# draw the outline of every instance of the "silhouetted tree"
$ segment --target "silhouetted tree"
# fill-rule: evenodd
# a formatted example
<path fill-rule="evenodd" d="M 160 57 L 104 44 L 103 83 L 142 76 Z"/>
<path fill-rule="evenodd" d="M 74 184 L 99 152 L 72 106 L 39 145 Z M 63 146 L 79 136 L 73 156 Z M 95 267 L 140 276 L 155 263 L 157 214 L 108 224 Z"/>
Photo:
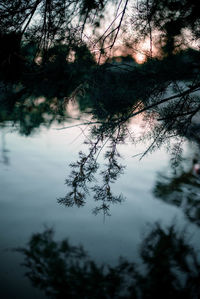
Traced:
<path fill-rule="evenodd" d="M 64 0 L 60 1 L 54 0 L 16 1 L 3 1 L 0 5 L 0 17 L 2 21 L 0 27 L 1 50 L 0 55 L 0 78 L 2 82 L 0 104 L 3 108 L 2 121 L 20 119 L 23 134 L 30 134 L 35 124 L 39 125 L 45 122 L 42 111 L 47 110 L 53 119 L 63 120 L 66 115 L 64 109 L 71 98 L 76 99 L 82 110 L 89 107 L 92 120 L 85 123 L 91 126 L 91 141 L 88 155 L 81 153 L 80 160 L 72 165 L 73 170 L 67 183 L 72 189 L 65 198 L 67 204 L 73 205 L 73 198 L 79 206 L 83 204 L 85 199 L 84 192 L 89 191 L 87 184 L 93 179 L 98 167 L 96 159 L 101 148 L 110 139 L 111 149 L 115 148 L 112 160 L 112 150 L 105 156 L 108 160 L 107 170 L 101 172 L 103 180 L 102 187 L 95 186 L 91 187 L 96 194 L 96 199 L 103 198 L 103 206 L 108 210 L 107 202 L 121 201 L 121 197 L 111 196 L 110 183 L 114 181 L 122 171 L 122 167 L 117 162 L 117 144 L 125 141 L 128 136 L 132 136 L 129 131 L 128 124 L 129 120 L 137 115 L 142 114 L 149 128 L 145 136 L 141 136 L 142 141 L 146 138 L 151 142 L 144 155 L 165 144 L 169 148 L 172 137 L 176 137 L 177 141 L 172 150 L 174 165 L 176 165 L 181 155 L 181 149 L 183 141 L 196 127 L 196 121 L 200 108 L 199 99 L 200 79 L 199 66 L 199 51 L 188 49 L 192 37 L 197 50 L 199 43 L 199 26 L 198 1 L 144 0 L 138 1 L 136 6 L 131 7 L 128 0 L 120 1 L 84 0 L 74 1 Z M 139 40 L 149 38 L 150 45 L 147 62 L 140 66 L 133 61 L 118 63 L 111 63 L 105 58 L 120 38 L 120 31 L 126 37 L 133 24 L 132 37 L 123 45 L 129 50 Z M 101 29 L 101 20 L 110 4 L 116 9 L 115 17 L 105 30 L 97 34 L 96 28 Z M 86 27 L 93 29 L 92 41 L 83 34 Z M 160 59 L 153 57 L 153 43 L 160 49 Z M 41 96 L 45 98 L 45 102 L 36 108 L 34 100 Z M 24 116 L 30 112 L 31 121 L 26 122 Z M 127 14 L 128 10 L 133 13 L 131 20 Z M 106 63 L 99 64 L 103 55 Z M 94 55 L 93 50 L 97 51 L 98 55 Z M 191 34 L 187 39 L 187 32 Z M 57 107 L 52 113 L 53 107 Z"/>

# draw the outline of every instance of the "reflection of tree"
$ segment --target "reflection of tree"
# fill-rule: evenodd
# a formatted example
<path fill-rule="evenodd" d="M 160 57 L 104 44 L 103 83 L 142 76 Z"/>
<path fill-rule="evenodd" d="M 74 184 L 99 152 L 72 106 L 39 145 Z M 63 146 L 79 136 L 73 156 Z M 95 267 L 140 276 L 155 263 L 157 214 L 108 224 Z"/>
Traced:
<path fill-rule="evenodd" d="M 2 161 L 0 161 L 1 162 L 5 164 L 5 165 L 9 165 L 10 161 L 9 160 L 8 153 L 9 151 L 6 146 L 6 134 L 3 128 L 0 129 L 2 129 L 1 136 L 1 151 Z"/>
<path fill-rule="evenodd" d="M 65 109 L 70 99 L 75 98 L 79 104 L 81 110 L 89 111 L 93 121 L 87 123 L 91 126 L 91 142 L 88 155 L 81 153 L 78 161 L 72 165 L 72 174 L 66 182 L 72 189 L 62 201 L 69 205 L 83 205 L 85 198 L 84 192 L 89 190 L 87 184 L 91 182 L 98 167 L 96 159 L 103 145 L 109 138 L 110 148 L 106 156 L 108 163 L 106 170 L 102 172 L 102 186 L 92 186 L 96 200 L 103 200 L 100 209 L 108 210 L 110 202 L 121 201 L 121 196 L 115 198 L 110 189 L 110 183 L 116 180 L 122 169 L 117 160 L 117 144 L 125 140 L 129 133 L 127 123 L 133 117 L 142 113 L 149 128 L 146 137 L 151 143 L 143 155 L 165 144 L 169 145 L 172 137 L 176 136 L 178 140 L 172 151 L 175 165 L 181 153 L 181 148 L 184 137 L 191 133 L 196 125 L 193 120 L 198 114 L 200 109 L 198 93 L 200 89 L 199 56 L 199 50 L 190 49 L 190 42 L 193 37 L 197 48 L 199 41 L 199 18 L 197 1 L 164 0 L 138 1 L 137 7 L 129 7 L 129 1 L 80 0 L 76 1 L 64 0 L 33 0 L 31 1 L 4 1 L 4 5 L 0 5 L 0 41 L 2 45 L 0 51 L 0 77 L 1 83 L 0 114 L 0 121 L 10 120 L 20 124 L 20 131 L 27 135 L 31 133 L 33 129 L 43 123 L 50 124 L 55 120 L 60 121 L 64 120 L 66 116 Z M 141 66 L 136 65 L 133 59 L 126 63 L 124 58 L 122 63 L 113 63 L 108 58 L 109 52 L 119 40 L 121 29 L 125 37 L 123 46 L 127 54 L 137 51 L 134 47 L 141 40 L 149 39 L 149 51 L 146 52 L 147 60 L 145 64 Z M 112 1 L 115 11 L 114 18 L 105 30 L 98 34 L 97 27 L 101 30 L 102 20 L 106 15 L 106 10 Z M 87 26 L 91 27 L 92 37 L 88 38 L 84 31 Z M 153 46 L 158 47 L 159 53 L 157 58 L 153 57 Z M 45 101 L 35 106 L 35 100 L 42 96 Z M 131 20 L 127 15 L 128 9 L 132 14 Z M 100 65 L 101 56 L 104 56 L 104 63 Z M 190 32 L 189 43 L 186 32 Z"/>
<path fill-rule="evenodd" d="M 167 203 L 175 205 L 181 208 L 189 220 L 199 225 L 200 225 L 200 182 L 199 177 L 195 176 L 191 171 L 193 170 L 185 171 L 181 164 L 175 175 L 166 175 L 160 172 L 155 186 L 153 192 L 156 197 L 162 200 Z"/>
<path fill-rule="evenodd" d="M 67 61 L 65 55 L 69 48 L 65 46 L 59 46 L 49 49 L 48 53 L 49 57 L 43 65 L 35 65 L 35 71 L 23 79 L 23 85 L 16 85 L 12 88 L 4 90 L 0 103 L 1 108 L 0 116 L 2 121 L 10 120 L 17 124 L 21 133 L 28 135 L 42 124 L 50 126 L 53 121 L 64 122 L 67 118 L 66 108 L 71 99 L 76 99 L 82 111 L 88 111 L 93 120 L 85 123 L 91 127 L 91 133 L 89 145 L 89 154 L 81 153 L 78 162 L 70 164 L 74 171 L 66 183 L 72 190 L 60 201 L 70 206 L 74 204 L 83 205 L 88 191 L 91 187 L 95 194 L 95 199 L 103 202 L 94 212 L 103 211 L 108 214 L 110 203 L 122 201 L 122 195 L 116 196 L 112 194 L 110 183 L 115 182 L 123 169 L 118 161 L 119 155 L 117 147 L 119 143 L 123 143 L 130 136 L 133 143 L 139 141 L 134 136 L 134 132 L 129 132 L 128 123 L 131 118 L 142 113 L 149 129 L 146 135 L 150 142 L 150 146 L 144 154 L 159 147 L 164 143 L 170 141 L 172 136 L 185 136 L 191 128 L 192 117 L 198 112 L 199 98 L 190 94 L 192 88 L 193 91 L 199 89 L 196 85 L 178 94 L 180 87 L 177 82 L 184 79 L 190 80 L 195 70 L 191 68 L 189 74 L 182 72 L 182 67 L 189 68 L 192 62 L 196 62 L 199 56 L 198 51 L 183 51 L 174 57 L 166 58 L 161 61 L 152 60 L 142 66 L 138 66 L 128 71 L 115 71 L 108 63 L 98 67 L 86 46 L 82 45 L 76 49 L 74 62 Z M 103 182 L 101 186 L 88 186 L 98 169 L 97 158 L 105 144 L 111 144 L 106 155 L 107 164 L 106 169 L 101 174 Z M 174 77 L 174 87 L 177 94 L 160 100 L 171 81 L 171 73 L 174 67 L 176 61 L 176 77 Z M 180 137 L 173 151 L 176 160 L 179 155 L 183 139 Z M 171 105 L 159 106 L 158 102 L 162 104 L 172 101 Z M 176 111 L 176 117 L 171 117 L 172 111 Z M 166 63 L 168 72 L 164 72 Z M 75 88 L 78 82 L 79 86 Z"/>
<path fill-rule="evenodd" d="M 43 96 L 51 99 L 56 97 L 61 103 L 63 98 L 68 97 L 81 85 L 82 89 L 81 95 L 86 93 L 90 106 L 92 101 L 93 113 L 97 114 L 101 119 L 114 111 L 117 117 L 120 106 L 121 113 L 127 112 L 123 104 L 127 107 L 128 102 L 130 111 L 132 104 L 139 101 L 145 106 L 136 113 L 155 109 L 165 102 L 165 108 L 159 109 L 161 124 L 156 132 L 156 140 L 164 138 L 166 131 L 173 130 L 179 125 L 179 130 L 184 126 L 184 131 L 194 115 L 199 111 L 199 104 L 192 93 L 199 89 L 199 53 L 191 50 L 185 55 L 181 52 L 181 41 L 179 41 L 179 55 L 174 51 L 177 46 L 177 38 L 182 35 L 185 29 L 189 29 L 198 44 L 199 33 L 198 26 L 200 17 L 196 13 L 198 5 L 195 1 L 164 1 L 138 1 L 137 7 L 132 7 L 134 16 L 130 22 L 138 31 L 133 35 L 135 39 L 149 37 L 152 43 L 152 32 L 157 30 L 161 49 L 165 48 L 162 62 L 151 58 L 145 66 L 140 69 L 130 65 L 121 72 L 105 72 L 106 63 L 103 68 L 97 64 L 92 53 L 94 46 L 100 43 L 100 54 L 107 52 L 105 46 L 107 39 L 111 39 L 109 48 L 112 48 L 119 36 L 119 31 L 128 25 L 122 27 L 128 7 L 128 0 L 116 1 L 116 18 L 99 38 L 94 30 L 94 39 L 93 46 L 82 38 L 85 25 L 93 26 L 93 29 L 101 25 L 100 22 L 106 7 L 111 1 L 85 1 L 81 0 L 73 2 L 67 0 L 57 1 L 32 0 L 28 3 L 24 1 L 6 1 L 0 8 L 1 25 L 0 30 L 2 43 L 1 54 L 1 78 L 6 84 L 10 82 L 19 83 L 25 88 L 17 96 L 23 98 Z M 173 97 L 162 98 L 169 85 L 175 89 Z M 184 88 L 178 84 L 178 80 L 188 80 Z M 74 64 L 69 63 L 69 56 L 74 53 Z M 34 59 L 39 55 L 42 62 L 38 65 Z M 133 108 L 132 113 L 125 117 L 134 116 L 136 112 Z M 125 46 L 129 49 L 130 40 Z M 37 22 L 33 17 L 37 15 Z M 18 70 L 15 77 L 14 70 Z M 135 40 L 131 41 L 134 46 Z"/>
<path fill-rule="evenodd" d="M 140 298 L 198 298 L 200 290 L 199 291 L 200 268 L 199 257 L 197 253 L 188 243 L 185 233 L 178 233 L 173 225 L 166 229 L 162 229 L 160 225 L 156 224 L 143 241 L 140 247 L 140 255 L 146 270 L 140 272 L 137 265 L 121 258 L 117 266 L 102 265 L 98 265 L 92 260 L 88 256 L 83 248 L 79 246 L 73 246 L 66 240 L 59 242 L 54 242 L 52 230 L 47 230 L 43 233 L 36 234 L 32 236 L 26 248 L 17 249 L 25 255 L 24 265 L 27 269 L 26 275 L 30 279 L 34 286 L 44 290 L 46 294 L 52 298 Z"/>
<path fill-rule="evenodd" d="M 173 297 L 178 298 L 198 298 L 200 290 L 199 289 L 199 267 L 200 267 L 198 254 L 187 242 L 185 232 L 177 233 L 174 225 L 170 226 L 167 230 L 163 230 L 158 223 L 155 228 L 147 235 L 142 244 L 140 253 L 143 261 L 147 268 L 147 273 L 145 277 L 144 276 L 140 282 L 143 295 L 144 298 L 169 298 Z"/>
<path fill-rule="evenodd" d="M 177 81 L 186 79 L 191 80 L 189 78 L 193 71 L 188 75 L 181 73 L 182 65 L 189 65 L 186 59 L 187 55 L 194 58 L 199 55 L 194 51 L 178 53 L 176 57 L 169 57 L 160 61 L 150 61 L 143 66 L 127 71 L 115 71 L 108 65 L 103 65 L 99 71 L 93 73 L 93 78 L 85 91 L 84 95 L 79 96 L 78 100 L 82 109 L 90 108 L 93 117 L 93 121 L 87 123 L 91 126 L 95 126 L 91 130 L 89 154 L 88 157 L 82 153 L 79 160 L 70 166 L 77 170 L 70 175 L 70 179 L 66 181 L 68 186 L 73 186 L 73 191 L 68 192 L 67 196 L 59 201 L 70 206 L 77 203 L 77 194 L 80 200 L 78 205 L 83 205 L 85 196 L 82 191 L 87 192 L 89 187 L 85 186 L 90 182 L 97 170 L 98 166 L 95 156 L 97 156 L 103 145 L 107 143 L 107 137 L 109 140 L 112 148 L 117 152 L 117 144 L 123 142 L 130 137 L 133 144 L 139 140 L 134 137 L 134 132 L 129 132 L 128 123 L 131 118 L 142 113 L 147 125 L 148 130 L 141 136 L 141 140 L 146 138 L 150 141 L 150 145 L 143 155 L 156 149 L 165 144 L 169 145 L 172 137 L 177 137 L 177 142 L 172 148 L 172 156 L 175 166 L 181 155 L 181 148 L 184 138 L 191 129 L 191 121 L 198 111 L 199 107 L 199 98 L 190 94 L 191 89 L 184 90 Z M 104 203 L 121 201 L 122 197 L 108 197 L 111 185 L 102 187 L 96 187 L 92 189 L 95 191 L 95 199 L 102 199 L 104 210 L 106 212 L 109 206 Z M 174 76 L 173 89 L 177 94 L 167 97 L 162 96 L 169 86 L 172 90 L 171 81 L 171 73 L 173 70 L 175 60 L 177 68 L 176 80 Z M 112 168 L 117 174 L 116 179 L 119 173 L 113 163 Z M 168 71 L 162 74 L 163 68 L 167 64 Z M 82 175 L 82 171 L 84 167 L 86 175 Z M 193 86 L 195 92 L 199 87 Z M 115 154 L 115 165 L 117 162 L 117 157 Z M 176 115 L 172 117 L 174 110 Z M 89 172 L 85 169 L 89 166 Z"/>
<path fill-rule="evenodd" d="M 29 243 L 27 248 L 19 250 L 25 255 L 25 265 L 28 271 L 26 274 L 35 286 L 45 291 L 47 295 L 53 298 L 115 298 L 124 282 L 124 277 L 123 276 L 128 270 L 132 271 L 132 265 L 130 265 L 125 262 L 121 262 L 119 266 L 115 268 L 109 267 L 106 274 L 104 270 L 104 266 L 99 266 L 89 258 L 85 251 L 82 247 L 75 246 L 71 246 L 66 239 L 59 243 L 53 240 L 53 234 L 51 230 L 48 230 L 44 232 L 45 233 L 33 235 Z"/>
<path fill-rule="evenodd" d="M 32 62 L 34 54 L 34 45 L 25 45 L 21 49 L 25 58 L 26 56 L 26 73 L 18 76 L 18 80 L 15 82 L 6 82 L 5 80 L 1 83 L 0 104 L 1 109 L 0 116 L 0 121 L 11 121 L 17 125 L 19 125 L 19 129 L 21 133 L 28 135 L 31 133 L 34 128 L 37 128 L 42 124 L 50 125 L 55 119 L 59 122 L 66 120 L 67 115 L 66 110 L 68 104 L 71 99 L 74 99 L 77 93 L 82 92 L 82 81 L 84 81 L 88 74 L 88 69 L 92 68 L 95 63 L 90 52 L 84 44 L 73 48 L 76 49 L 74 62 L 67 61 L 66 58 L 70 50 L 69 46 L 63 45 L 56 46 L 48 50 L 46 60 L 42 64 L 38 64 L 34 61 Z M 1 72 L 2 77 L 5 72 Z"/>

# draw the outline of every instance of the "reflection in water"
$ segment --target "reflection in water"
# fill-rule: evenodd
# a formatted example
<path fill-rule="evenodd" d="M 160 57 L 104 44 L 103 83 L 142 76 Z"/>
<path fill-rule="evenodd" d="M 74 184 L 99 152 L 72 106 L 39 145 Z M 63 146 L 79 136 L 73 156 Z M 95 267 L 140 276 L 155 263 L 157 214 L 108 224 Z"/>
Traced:
<path fill-rule="evenodd" d="M 2 160 L 1 158 L 0 163 L 2 163 L 6 165 L 9 165 L 10 161 L 9 160 L 8 154 L 9 150 L 7 149 L 6 142 L 6 133 L 3 127 L 0 126 L 1 130 L 1 154 Z"/>
<path fill-rule="evenodd" d="M 83 44 L 75 48 L 75 59 L 72 63 L 66 59 L 66 55 L 71 50 L 68 46 L 60 44 L 51 48 L 47 51 L 45 60 L 40 64 L 36 64 L 28 54 L 33 46 L 28 44 L 21 48 L 27 58 L 27 67 L 29 71 L 27 75 L 23 75 L 17 82 L 5 82 L 1 84 L 2 92 L 0 96 L 0 122 L 4 123 L 9 121 L 16 126 L 21 134 L 28 136 L 42 125 L 49 127 L 54 122 L 63 123 L 70 119 L 68 110 L 69 104 L 74 100 L 79 107 L 80 111 L 87 113 L 86 121 L 80 121 L 80 125 L 88 125 L 89 131 L 86 141 L 89 153 L 80 152 L 78 160 L 70 165 L 72 169 L 70 176 L 66 180 L 67 188 L 66 195 L 57 201 L 68 206 L 83 206 L 90 190 L 93 194 L 94 200 L 100 203 L 95 209 L 94 214 L 102 210 L 105 215 L 109 214 L 110 204 L 123 201 L 122 194 L 113 194 L 111 187 L 123 172 L 124 168 L 119 161 L 120 156 L 118 146 L 130 139 L 134 145 L 141 141 L 148 140 L 149 144 L 141 157 L 165 144 L 168 148 L 173 136 L 179 141 L 171 148 L 175 165 L 181 156 L 181 147 L 185 137 L 191 127 L 191 123 L 199 110 L 199 97 L 195 93 L 200 89 L 199 84 L 192 84 L 193 77 L 198 77 L 196 73 L 196 66 L 199 60 L 199 52 L 191 49 L 180 52 L 173 56 L 166 57 L 162 60 L 150 59 L 143 66 L 132 65 L 130 69 L 121 69 L 119 62 L 114 69 L 108 61 L 99 67 L 87 46 Z M 131 119 L 141 114 L 146 125 L 140 137 L 136 136 L 136 132 L 129 132 Z M 102 170 L 98 162 L 98 156 L 104 152 L 105 166 Z M 101 182 L 94 182 L 99 172 L 101 176 Z M 177 71 L 171 79 L 175 62 Z M 182 73 L 183 69 L 190 68 L 190 72 Z M 133 59 L 128 58 L 132 64 Z"/>
<path fill-rule="evenodd" d="M 159 173 L 159 175 L 153 191 L 154 195 L 165 202 L 176 206 L 181 208 L 188 219 L 200 226 L 200 176 L 195 173 L 194 164 L 191 160 L 186 161 L 189 166 L 187 171 L 184 166 L 185 162 L 184 160 L 175 171 L 177 172 L 172 175 L 167 175 L 163 173 Z M 197 161 L 194 158 L 193 161 Z"/>
<path fill-rule="evenodd" d="M 16 249 L 24 255 L 24 265 L 27 271 L 26 275 L 30 280 L 34 286 L 44 291 L 46 295 L 52 298 L 160 298 L 199 298 L 200 294 L 199 282 L 200 278 L 200 260 L 199 252 L 193 249 L 189 243 L 186 231 L 178 232 L 174 224 L 164 229 L 157 223 L 144 238 L 140 246 L 139 251 L 141 262 L 130 262 L 125 259 L 121 258 L 116 266 L 102 265 L 97 264 L 92 260 L 81 246 L 72 246 L 67 239 L 60 242 L 56 242 L 53 237 L 53 232 L 50 228 L 42 233 L 34 234 L 29 241 L 26 248 Z"/>
<path fill-rule="evenodd" d="M 199 99 L 200 83 L 199 18 L 197 1 L 170 1 L 138 1 L 138 9 L 133 10 L 127 6 L 131 1 L 110 1 L 116 4 L 116 15 L 102 35 L 96 34 L 104 22 L 104 13 L 110 0 L 83 0 L 77 1 L 35 0 L 31 1 L 4 1 L 0 8 L 1 23 L 0 28 L 0 123 L 16 127 L 21 135 L 29 136 L 43 125 L 49 128 L 54 122 L 64 124 L 69 118 L 69 103 L 75 100 L 81 112 L 87 113 L 88 118 L 84 122 L 90 129 L 87 137 L 88 153 L 80 152 L 78 161 L 71 163 L 71 173 L 66 181 L 67 195 L 58 200 L 68 206 L 83 206 L 89 197 L 87 193 L 92 192 L 98 205 L 93 212 L 103 211 L 104 215 L 108 215 L 111 203 L 120 203 L 124 196 L 112 194 L 111 186 L 123 172 L 124 166 L 119 163 L 119 146 L 129 139 L 135 144 L 139 141 L 149 140 L 149 145 L 141 157 L 165 144 L 170 148 L 170 142 L 176 138 L 172 151 L 173 165 L 180 161 L 182 146 L 185 137 L 194 139 L 199 142 L 199 121 L 198 117 L 200 110 Z M 36 286 L 46 291 L 48 295 L 58 298 L 68 297 L 93 298 L 199 298 L 199 263 L 197 254 L 188 243 L 184 235 L 177 234 L 173 225 L 167 231 L 156 225 L 141 244 L 140 255 L 146 270 L 146 274 L 138 270 L 140 266 L 124 260 L 115 267 L 99 266 L 87 256 L 82 248 L 72 246 L 66 241 L 55 243 L 51 230 L 33 236 L 26 249 L 20 249 L 25 254 L 29 277 Z M 200 212 L 199 201 L 199 180 L 189 172 L 182 170 L 172 177 L 161 176 L 154 190 L 156 196 L 181 208 L 190 220 L 199 225 Z M 23 181 L 24 187 L 14 171 L 12 177 L 10 172 L 8 192 L 1 203 L 7 212 L 3 221 L 9 221 L 9 236 L 13 228 L 13 216 L 8 217 L 9 208 L 16 215 L 16 208 L 20 206 L 26 207 L 25 199 L 30 197 L 29 206 L 51 192 L 55 185 L 50 188 L 47 175 L 45 189 L 38 190 L 36 198 L 30 196 L 31 192 Z M 102 54 L 105 57 L 119 39 L 121 29 L 126 38 L 124 46 L 128 54 L 142 38 L 150 38 L 150 50 L 144 65 L 137 65 L 131 57 L 121 57 L 109 59 L 99 66 L 92 51 L 99 51 L 99 62 Z M 136 137 L 134 132 L 129 131 L 130 119 L 141 114 L 146 123 L 145 136 Z M 152 57 L 153 40 L 159 48 L 162 60 Z M 8 163 L 4 135 L 2 135 L 2 155 L 4 164 Z M 31 184 L 37 192 L 39 173 L 38 168 Z M 190 49 L 186 31 L 190 33 L 197 50 Z M 18 164 L 28 177 L 32 170 L 23 169 L 25 159 L 21 159 Z M 93 35 L 87 39 L 83 31 L 85 27 L 92 29 Z M 49 197 L 46 204 L 40 205 L 41 219 L 49 204 Z M 106 166 L 100 167 L 98 157 L 103 153 Z M 15 189 L 18 184 L 21 192 L 15 197 Z M 147 194 L 138 192 L 140 201 Z M 128 10 L 131 18 L 123 19 Z M 45 152 L 40 160 L 44 160 L 49 155 Z M 26 218 L 24 228 L 28 224 L 27 215 L 22 215 Z M 128 236 L 131 225 L 125 229 Z M 140 186 L 140 191 L 145 192 L 144 186 Z M 99 173 L 102 177 L 96 182 Z M 49 172 L 54 173 L 53 166 Z M 80 118 L 78 113 L 74 118 Z M 143 185 L 143 175 L 140 179 Z M 135 29 L 131 31 L 132 24 Z"/>

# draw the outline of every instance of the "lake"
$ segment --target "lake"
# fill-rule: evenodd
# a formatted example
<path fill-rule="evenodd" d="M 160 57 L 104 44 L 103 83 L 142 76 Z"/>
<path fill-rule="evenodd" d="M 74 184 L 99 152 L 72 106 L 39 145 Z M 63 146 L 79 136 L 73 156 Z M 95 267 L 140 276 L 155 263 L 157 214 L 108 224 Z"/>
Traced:
<path fill-rule="evenodd" d="M 23 255 L 12 249 L 25 246 L 33 233 L 43 232 L 47 228 L 53 228 L 55 232 L 55 237 L 57 241 L 67 238 L 71 244 L 76 245 L 81 244 L 97 264 L 104 263 L 115 266 L 120 256 L 141 264 L 141 260 L 138 249 L 144 236 L 151 226 L 159 221 L 164 229 L 175 222 L 179 231 L 187 227 L 188 233 L 193 235 L 190 242 L 195 249 L 200 249 L 199 227 L 197 223 L 190 221 L 184 212 L 184 208 L 180 205 L 172 204 L 155 196 L 154 190 L 156 183 L 162 174 L 170 174 L 170 156 L 166 149 L 162 148 L 147 155 L 141 160 L 136 155 L 144 151 L 147 145 L 141 143 L 135 146 L 129 141 L 125 144 L 119 145 L 119 150 L 122 157 L 120 162 L 126 166 L 123 173 L 111 188 L 115 194 L 122 193 L 125 200 L 118 204 L 111 205 L 110 212 L 111 216 L 106 216 L 102 213 L 95 215 L 91 212 L 96 207 L 92 194 L 87 194 L 86 203 L 83 207 L 67 207 L 58 203 L 57 199 L 64 196 L 69 188 L 64 182 L 70 172 L 69 164 L 77 159 L 79 150 L 87 151 L 87 145 L 83 144 L 87 131 L 83 133 L 78 126 L 66 129 L 60 129 L 71 124 L 66 122 L 60 125 L 54 121 L 48 129 L 42 125 L 29 136 L 25 136 L 19 133 L 17 126 L 12 127 L 12 122 L 7 122 L 1 127 L 0 202 L 0 281 L 2 298 L 46 298 L 44 293 L 33 287 L 27 277 L 23 276 L 27 269 L 21 266 L 23 262 Z M 185 173 L 192 165 L 192 159 L 197 149 L 196 145 L 186 140 L 184 147 L 184 155 L 187 159 L 183 161 L 186 168 Z M 140 132 L 140 126 L 139 122 L 130 123 L 130 130 Z M 97 159 L 101 166 L 105 163 L 102 151 Z M 97 174 L 97 182 L 101 180 L 101 176 Z M 73 124 L 77 124 L 81 121 L 74 121 Z"/>

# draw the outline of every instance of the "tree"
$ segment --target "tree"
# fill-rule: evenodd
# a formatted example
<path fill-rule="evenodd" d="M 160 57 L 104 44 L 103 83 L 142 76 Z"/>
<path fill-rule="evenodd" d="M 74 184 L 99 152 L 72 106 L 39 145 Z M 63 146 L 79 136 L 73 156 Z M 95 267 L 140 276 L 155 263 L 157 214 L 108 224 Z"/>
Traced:
<path fill-rule="evenodd" d="M 64 117 L 62 109 L 72 97 L 76 99 L 82 109 L 90 108 L 92 120 L 82 124 L 91 126 L 91 135 L 88 154 L 80 153 L 80 158 L 76 163 L 72 163 L 72 173 L 66 182 L 71 188 L 66 197 L 58 201 L 71 205 L 76 204 L 80 206 L 84 203 L 85 194 L 89 189 L 87 184 L 93 180 L 98 167 L 97 159 L 105 144 L 109 145 L 108 150 L 105 154 L 107 161 L 106 169 L 101 172 L 103 180 L 102 187 L 92 186 L 91 190 L 95 193 L 95 198 L 102 198 L 103 204 L 99 207 L 107 212 L 111 202 L 121 201 L 123 197 L 112 195 L 110 183 L 114 182 L 122 171 L 124 167 L 118 162 L 119 154 L 116 146 L 130 137 L 133 142 L 138 142 L 129 131 L 128 123 L 131 118 L 142 114 L 149 128 L 141 139 L 147 138 L 151 143 L 142 156 L 165 144 L 168 148 L 173 137 L 177 137 L 177 142 L 172 148 L 172 160 L 175 166 L 181 157 L 181 148 L 184 138 L 190 136 L 195 126 L 194 119 L 199 113 L 200 105 L 198 92 L 200 88 L 199 31 L 198 1 L 158 0 L 139 0 L 133 7 L 128 0 L 121 1 L 83 0 L 75 1 L 65 0 L 61 1 L 53 0 L 29 1 L 4 1 L 0 6 L 0 15 L 2 22 L 0 26 L 1 39 L 3 43 L 0 55 L 1 59 L 0 70 L 3 90 L 1 103 L 11 115 L 15 115 L 15 108 L 26 106 L 27 98 L 32 98 L 32 104 L 37 97 L 43 96 L 47 105 L 39 108 L 46 109 L 52 102 L 56 102 L 57 111 Z M 135 64 L 133 60 L 128 63 L 113 63 L 106 58 L 124 34 L 124 43 L 123 48 L 130 52 L 142 40 L 149 39 L 149 49 L 146 53 L 147 59 L 146 63 L 140 66 Z M 115 16 L 103 32 L 101 19 L 105 15 L 110 4 L 115 10 Z M 93 29 L 93 35 L 88 40 L 85 29 Z M 158 47 L 159 57 L 154 57 L 153 47 Z M 196 49 L 188 49 L 192 39 Z M 31 132 L 32 128 L 28 128 L 27 135 Z M 40 118 L 38 125 L 45 120 Z M 3 121 L 7 117 L 3 112 Z M 35 58 L 40 58 L 40 64 Z M 16 90 L 16 84 L 21 87 Z M 55 115 L 49 108 L 49 113 Z M 167 96 L 168 90 L 172 94 Z M 92 53 L 97 49 L 97 54 Z M 70 56 L 74 56 L 71 62 Z M 104 63 L 101 63 L 104 56 Z"/>

